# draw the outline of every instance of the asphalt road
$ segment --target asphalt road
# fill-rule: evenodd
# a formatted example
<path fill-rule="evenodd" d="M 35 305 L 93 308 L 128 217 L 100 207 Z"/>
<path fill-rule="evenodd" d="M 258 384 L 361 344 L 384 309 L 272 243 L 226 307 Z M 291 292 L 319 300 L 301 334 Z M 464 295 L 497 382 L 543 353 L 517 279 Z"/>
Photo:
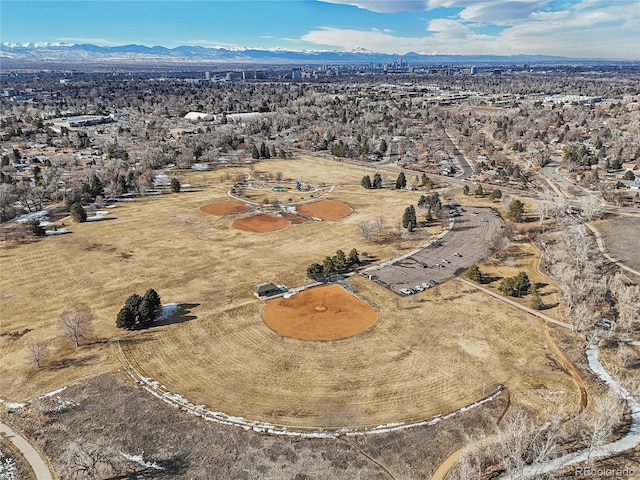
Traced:
<path fill-rule="evenodd" d="M 402 294 L 401 289 L 415 289 L 415 286 L 425 283 L 433 285 L 446 281 L 461 273 L 472 264 L 480 261 L 489 255 L 489 244 L 495 233 L 503 227 L 504 223 L 501 217 L 492 209 L 488 207 L 465 207 L 464 211 L 458 210 L 460 216 L 454 217 L 453 229 L 449 231 L 441 239 L 407 257 L 401 258 L 391 263 L 365 270 L 364 274 L 384 286 L 397 293 Z"/>

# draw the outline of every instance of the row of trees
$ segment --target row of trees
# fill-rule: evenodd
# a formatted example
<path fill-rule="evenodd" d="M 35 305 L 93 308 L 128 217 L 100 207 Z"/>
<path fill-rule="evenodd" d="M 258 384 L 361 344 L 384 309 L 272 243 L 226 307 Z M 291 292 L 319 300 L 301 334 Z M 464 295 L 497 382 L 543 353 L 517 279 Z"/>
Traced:
<path fill-rule="evenodd" d="M 316 263 L 311 264 L 307 269 L 307 276 L 312 279 L 317 281 L 332 275 L 345 273 L 350 271 L 360 263 L 360 261 L 357 250 L 354 247 L 347 256 L 340 248 L 334 256 L 326 256 L 322 264 Z"/>

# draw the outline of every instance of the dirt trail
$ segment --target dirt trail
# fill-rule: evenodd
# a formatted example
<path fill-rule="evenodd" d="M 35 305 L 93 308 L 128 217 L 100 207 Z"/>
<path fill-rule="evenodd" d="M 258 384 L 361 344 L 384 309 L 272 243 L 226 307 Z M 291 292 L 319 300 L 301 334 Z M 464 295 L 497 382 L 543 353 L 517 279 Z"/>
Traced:
<path fill-rule="evenodd" d="M 541 330 L 547 341 L 550 348 L 558 360 L 567 371 L 580 391 L 579 414 L 587 407 L 588 401 L 588 395 L 586 386 L 576 369 L 569 361 L 559 348 L 550 333 L 547 322 L 541 318 L 540 321 Z M 462 456 L 477 446 L 490 443 L 494 440 L 495 436 L 491 436 L 479 441 L 471 443 L 455 451 L 441 463 L 433 474 L 430 480 L 444 480 L 449 471 L 454 467 Z M 510 404 L 508 404 L 501 418 L 502 419 L 506 413 Z M 518 305 L 515 301 L 512 304 Z"/>

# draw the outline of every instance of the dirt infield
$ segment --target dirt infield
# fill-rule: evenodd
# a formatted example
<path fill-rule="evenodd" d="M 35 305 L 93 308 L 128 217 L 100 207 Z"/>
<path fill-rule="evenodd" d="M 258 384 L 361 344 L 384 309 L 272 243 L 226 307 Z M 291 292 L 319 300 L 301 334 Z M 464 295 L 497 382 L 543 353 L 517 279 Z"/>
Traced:
<path fill-rule="evenodd" d="M 235 201 L 227 201 L 219 202 L 202 206 L 200 209 L 202 212 L 215 215 L 220 215 L 235 214 L 245 212 L 251 210 L 248 206 L 240 202 Z"/>
<path fill-rule="evenodd" d="M 283 229 L 287 227 L 291 224 L 291 221 L 272 214 L 262 214 L 239 219 L 234 221 L 232 225 L 236 229 L 253 232 L 259 232 L 259 233 L 275 231 Z"/>
<path fill-rule="evenodd" d="M 336 220 L 348 216 L 354 211 L 348 204 L 335 200 L 321 200 L 319 201 L 307 204 L 297 207 L 297 211 L 327 221 Z"/>
<path fill-rule="evenodd" d="M 279 298 L 267 302 L 263 310 L 263 320 L 268 327 L 280 334 L 287 337 L 303 340 L 325 341 L 342 339 L 354 336 L 368 329 L 377 319 L 377 313 L 373 308 L 338 285 L 327 285 L 302 291 L 289 298 Z"/>

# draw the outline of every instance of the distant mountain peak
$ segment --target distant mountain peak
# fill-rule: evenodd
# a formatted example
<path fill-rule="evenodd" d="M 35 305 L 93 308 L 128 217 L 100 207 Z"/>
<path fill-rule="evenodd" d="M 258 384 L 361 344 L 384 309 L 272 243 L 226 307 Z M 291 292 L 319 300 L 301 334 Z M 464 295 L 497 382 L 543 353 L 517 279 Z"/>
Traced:
<path fill-rule="evenodd" d="M 170 64 L 187 63 L 218 63 L 227 62 L 267 64 L 281 63 L 357 63 L 368 62 L 385 63 L 395 57 L 401 57 L 411 64 L 466 64 L 483 63 L 504 64 L 529 63 L 559 63 L 576 60 L 563 57 L 544 55 L 471 55 L 447 54 L 436 52 L 430 54 L 410 52 L 402 54 L 398 53 L 391 54 L 374 52 L 360 46 L 349 51 L 337 50 L 301 50 L 274 48 L 180 46 L 173 48 L 135 44 L 116 46 L 99 46 L 91 44 L 78 44 L 37 42 L 19 43 L 3 42 L 0 46 L 0 58 L 5 59 L 5 66 L 21 63 L 43 64 L 50 63 L 87 63 L 114 64 L 125 63 L 129 64 L 142 63 Z"/>

